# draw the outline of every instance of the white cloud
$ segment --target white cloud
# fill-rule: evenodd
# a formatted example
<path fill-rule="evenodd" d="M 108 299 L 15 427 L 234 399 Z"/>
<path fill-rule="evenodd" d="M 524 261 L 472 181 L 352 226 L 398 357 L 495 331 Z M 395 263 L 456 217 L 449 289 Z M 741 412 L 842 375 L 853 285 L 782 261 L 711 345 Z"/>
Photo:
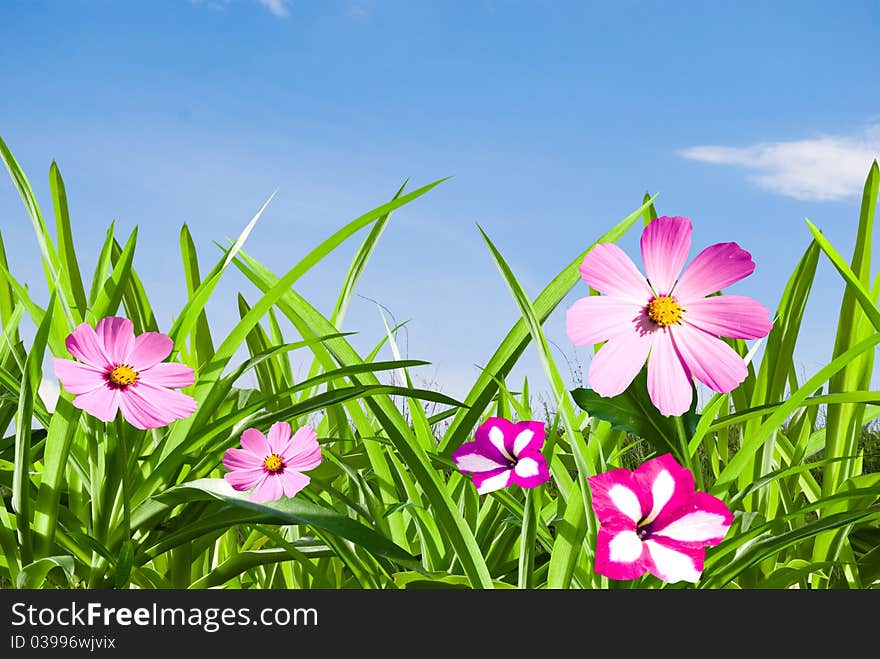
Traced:
<path fill-rule="evenodd" d="M 357 3 L 354 3 L 349 5 L 346 11 L 346 15 L 353 20 L 362 20 L 368 18 L 371 12 L 368 8 L 361 4 Z"/>
<path fill-rule="evenodd" d="M 761 187 L 796 199 L 815 201 L 835 200 L 860 195 L 871 162 L 880 157 L 880 123 L 864 131 L 862 135 L 854 137 L 832 136 L 823 135 L 813 139 L 781 142 L 765 142 L 742 148 L 723 146 L 695 146 L 679 152 L 682 157 L 705 162 L 740 166 L 756 172 L 748 178 Z"/>
<path fill-rule="evenodd" d="M 273 14 L 280 17 L 288 16 L 289 12 L 287 5 L 288 5 L 288 0 L 258 0 L 260 4 L 267 8 Z"/>

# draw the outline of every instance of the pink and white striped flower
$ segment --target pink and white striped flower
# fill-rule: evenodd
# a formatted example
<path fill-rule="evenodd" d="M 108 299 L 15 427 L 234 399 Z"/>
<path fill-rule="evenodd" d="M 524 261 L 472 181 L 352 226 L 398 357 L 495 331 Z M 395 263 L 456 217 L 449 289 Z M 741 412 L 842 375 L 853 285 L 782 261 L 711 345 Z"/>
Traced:
<path fill-rule="evenodd" d="M 670 453 L 647 461 L 635 470 L 617 469 L 588 478 L 593 509 L 600 523 L 596 547 L 595 572 L 615 580 L 637 579 L 647 571 L 666 582 L 697 582 L 702 574 L 706 546 L 715 546 L 721 542 L 734 519 L 728 507 L 718 498 L 695 490 L 692 472 L 677 463 Z"/>
<path fill-rule="evenodd" d="M 591 387 L 602 396 L 611 397 L 622 393 L 648 361 L 647 386 L 652 401 L 663 415 L 681 415 L 689 409 L 693 398 L 693 377 L 718 393 L 729 393 L 745 379 L 748 371 L 743 359 L 719 337 L 754 339 L 768 335 L 772 327 L 767 307 L 750 298 L 736 295 L 710 296 L 753 273 L 755 266 L 749 253 L 732 242 L 712 245 L 700 252 L 682 273 L 691 243 L 692 224 L 686 217 L 659 217 L 646 226 L 641 237 L 641 250 L 647 281 L 629 257 L 616 244 L 600 243 L 587 254 L 579 270 L 585 282 L 605 295 L 580 298 L 567 311 L 566 332 L 576 346 L 606 342 L 590 363 L 588 376 Z"/>
<path fill-rule="evenodd" d="M 475 432 L 475 441 L 461 445 L 453 454 L 452 458 L 459 470 L 464 473 L 471 473 L 473 482 L 480 495 L 516 484 L 524 488 L 534 488 L 549 480 L 549 469 L 541 451 L 545 438 L 544 422 L 532 421 L 522 421 L 515 423 L 501 417 L 489 417 Z"/>

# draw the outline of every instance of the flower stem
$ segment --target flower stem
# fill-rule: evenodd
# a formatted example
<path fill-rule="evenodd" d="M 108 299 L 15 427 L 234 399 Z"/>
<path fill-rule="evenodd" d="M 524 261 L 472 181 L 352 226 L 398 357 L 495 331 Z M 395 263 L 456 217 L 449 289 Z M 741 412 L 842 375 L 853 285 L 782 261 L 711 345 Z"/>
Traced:
<path fill-rule="evenodd" d="M 703 490 L 703 478 L 701 466 L 698 459 L 695 467 L 693 458 L 690 453 L 688 437 L 684 425 L 682 416 L 674 416 L 674 421 L 679 442 L 679 446 L 684 464 L 694 475 L 696 483 L 697 489 Z"/>
<path fill-rule="evenodd" d="M 126 448 L 124 423 L 118 414 L 115 422 L 115 426 L 117 438 L 117 444 L 115 448 L 117 456 L 117 468 L 119 472 L 123 517 L 123 536 L 124 540 L 130 540 L 131 536 L 131 525 L 127 484 L 127 452 Z"/>
<path fill-rule="evenodd" d="M 535 507 L 535 498 L 540 488 L 524 489 L 525 497 L 524 501 L 519 561 L 519 574 L 518 585 L 520 589 L 530 589 L 534 587 L 534 553 L 537 529 L 537 523 Z"/>

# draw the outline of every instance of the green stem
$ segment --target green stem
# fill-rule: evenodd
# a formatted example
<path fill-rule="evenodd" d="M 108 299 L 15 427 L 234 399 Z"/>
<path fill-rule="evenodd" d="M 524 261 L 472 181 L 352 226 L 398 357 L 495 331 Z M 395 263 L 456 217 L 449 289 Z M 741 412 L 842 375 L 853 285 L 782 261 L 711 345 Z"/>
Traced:
<path fill-rule="evenodd" d="M 523 507 L 523 512 L 521 538 L 519 558 L 519 571 L 518 586 L 521 590 L 534 588 L 534 553 L 536 540 L 537 524 L 535 505 L 535 499 L 538 495 L 538 488 L 533 489 L 525 489 L 525 499 Z"/>
<path fill-rule="evenodd" d="M 702 468 L 698 459 L 695 467 L 694 460 L 690 454 L 689 447 L 689 440 L 684 425 L 682 416 L 674 416 L 673 418 L 679 442 L 679 446 L 684 464 L 694 475 L 697 489 L 701 491 L 704 489 L 704 485 L 702 472 Z"/>
<path fill-rule="evenodd" d="M 99 536 L 99 521 L 103 515 L 102 496 L 101 490 L 104 480 L 104 475 L 100 470 L 99 447 L 100 435 L 89 420 L 85 418 L 86 431 L 85 436 L 89 454 L 89 487 L 91 499 L 91 519 L 87 531 L 101 542 L 106 539 Z M 96 588 L 101 575 L 100 567 L 103 560 L 98 552 L 92 551 L 88 583 L 90 588 Z"/>
<path fill-rule="evenodd" d="M 115 421 L 115 426 L 117 438 L 117 444 L 115 448 L 117 459 L 116 461 L 119 472 L 123 518 L 123 536 L 124 540 L 131 540 L 131 523 L 127 482 L 127 470 L 128 465 L 124 423 L 118 414 Z"/>

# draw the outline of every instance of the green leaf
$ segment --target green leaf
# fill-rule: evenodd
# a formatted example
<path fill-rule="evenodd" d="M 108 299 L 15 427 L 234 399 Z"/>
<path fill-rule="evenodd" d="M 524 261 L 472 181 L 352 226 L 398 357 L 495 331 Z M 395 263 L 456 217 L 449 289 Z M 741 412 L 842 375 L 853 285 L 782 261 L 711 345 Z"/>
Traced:
<path fill-rule="evenodd" d="M 15 468 L 13 476 L 12 508 L 16 513 L 22 563 L 29 562 L 32 556 L 31 529 L 31 486 L 30 470 L 33 464 L 33 458 L 31 454 L 34 401 L 42 378 L 42 364 L 54 312 L 56 297 L 54 292 L 51 297 L 44 317 L 37 330 L 31 349 L 28 354 L 21 384 L 17 415 L 15 442 Z"/>
<path fill-rule="evenodd" d="M 53 161 L 51 165 L 49 179 L 56 220 L 56 227 L 62 284 L 69 290 L 68 295 L 71 302 L 71 307 L 76 310 L 75 321 L 80 322 L 84 318 L 87 308 L 87 302 L 77 257 L 74 247 L 67 200 L 66 189 L 57 164 Z"/>
<path fill-rule="evenodd" d="M 40 537 L 42 552 L 49 552 L 52 545 L 57 521 L 59 501 L 62 493 L 64 472 L 68 462 L 70 448 L 77 430 L 82 411 L 74 407 L 63 395 L 58 400 L 48 429 L 43 456 L 44 468 L 41 479 L 34 516 L 34 529 Z"/>
<path fill-rule="evenodd" d="M 123 540 L 123 542 L 116 560 L 113 576 L 113 587 L 117 589 L 127 588 L 129 583 L 135 555 L 133 542 L 129 539 Z"/>
<path fill-rule="evenodd" d="M 427 590 L 464 589 L 472 588 L 467 576 L 443 573 L 400 572 L 393 575 L 395 583 L 399 588 L 411 590 Z M 515 589 L 514 585 L 494 579 L 493 584 L 496 589 Z"/>
<path fill-rule="evenodd" d="M 29 564 L 22 569 L 16 580 L 16 588 L 21 589 L 37 589 L 43 585 L 50 571 L 56 568 L 61 568 L 66 574 L 69 582 L 74 578 L 74 560 L 72 556 L 63 555 L 65 556 L 53 556 L 42 558 Z"/>
<path fill-rule="evenodd" d="M 309 501 L 301 497 L 287 498 L 265 503 L 255 503 L 249 499 L 250 494 L 236 491 L 224 479 L 201 479 L 168 489 L 158 497 L 159 501 L 170 503 L 217 500 L 241 508 L 265 515 L 277 523 L 298 525 L 306 524 L 346 539 L 369 552 L 415 570 L 421 570 L 419 562 L 413 556 L 372 529 L 334 510 Z"/>
<path fill-rule="evenodd" d="M 570 393 L 576 404 L 591 415 L 610 423 L 613 428 L 623 430 L 639 437 L 651 444 L 658 453 L 672 452 L 681 464 L 690 464 L 690 456 L 681 455 L 674 417 L 662 415 L 652 402 L 648 393 L 646 369 L 643 368 L 628 388 L 622 393 L 613 397 L 603 397 L 591 389 L 577 388 Z M 690 408 L 682 417 L 687 437 L 693 437 L 701 416 L 696 413 L 696 395 Z"/>
<path fill-rule="evenodd" d="M 825 572 L 824 577 L 836 564 L 832 562 L 810 563 L 802 559 L 793 559 L 785 565 L 779 567 L 764 579 L 758 582 L 757 587 L 765 589 L 784 589 L 804 580 L 812 574 Z"/>
<path fill-rule="evenodd" d="M 137 227 L 134 228 L 119 259 L 114 266 L 112 273 L 99 288 L 91 309 L 86 319 L 93 326 L 103 318 L 115 314 L 121 303 L 123 296 L 131 271 L 137 239 Z M 109 249 L 112 256 L 112 242 Z"/>
<path fill-rule="evenodd" d="M 734 579 L 748 568 L 764 559 L 777 554 L 787 547 L 826 532 L 861 522 L 880 518 L 880 509 L 873 507 L 854 510 L 823 517 L 817 520 L 782 533 L 758 539 L 740 551 L 729 561 L 719 565 L 718 569 L 711 573 L 711 578 L 701 583 L 701 587 L 723 587 Z M 713 566 L 718 565 L 717 561 Z"/>

